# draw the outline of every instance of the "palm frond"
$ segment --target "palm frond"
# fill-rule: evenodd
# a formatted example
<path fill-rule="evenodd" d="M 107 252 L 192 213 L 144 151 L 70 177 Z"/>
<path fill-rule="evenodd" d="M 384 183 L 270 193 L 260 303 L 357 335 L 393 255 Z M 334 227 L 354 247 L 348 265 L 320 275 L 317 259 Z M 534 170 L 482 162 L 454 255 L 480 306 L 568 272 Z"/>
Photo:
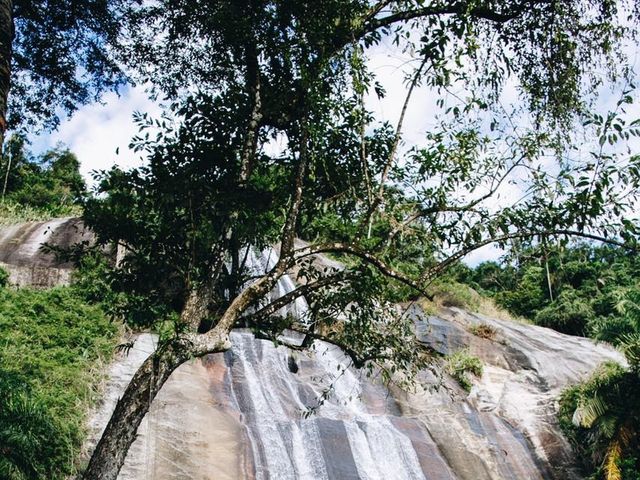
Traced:
<path fill-rule="evenodd" d="M 591 428 L 591 427 L 597 419 L 604 415 L 607 410 L 606 406 L 600 397 L 596 393 L 592 397 L 586 398 L 582 398 L 572 417 L 572 421 L 574 425 L 585 428 Z"/>
<path fill-rule="evenodd" d="M 627 361 L 632 369 L 636 370 L 640 370 L 640 334 L 629 334 L 622 336 L 619 347 L 619 348 L 623 353 Z"/>
<path fill-rule="evenodd" d="M 622 455 L 622 448 L 620 442 L 616 439 L 610 443 L 605 457 L 604 470 L 606 480 L 622 480 L 622 473 L 618 465 Z"/>

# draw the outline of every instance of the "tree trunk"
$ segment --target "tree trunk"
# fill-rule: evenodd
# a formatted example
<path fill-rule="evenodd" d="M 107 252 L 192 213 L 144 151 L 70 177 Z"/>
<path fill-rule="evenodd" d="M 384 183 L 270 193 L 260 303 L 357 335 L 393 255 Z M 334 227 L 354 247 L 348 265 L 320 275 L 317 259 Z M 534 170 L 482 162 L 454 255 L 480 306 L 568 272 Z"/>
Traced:
<path fill-rule="evenodd" d="M 13 0 L 0 0 L 0 151 L 4 144 L 4 137 L 7 127 L 7 110 L 8 96 L 11 83 L 11 70 L 12 46 L 14 35 Z"/>
<path fill-rule="evenodd" d="M 142 364 L 133 377 L 119 401 L 92 455 L 88 466 L 81 478 L 85 480 L 116 480 L 118 474 L 124 463 L 128 450 L 135 439 L 137 430 L 157 394 L 175 369 L 194 356 L 202 356 L 204 350 L 195 348 L 190 338 L 180 341 L 175 341 L 153 354 Z M 215 339 L 208 347 L 205 353 L 210 353 L 227 350 L 230 346 L 226 335 Z"/>

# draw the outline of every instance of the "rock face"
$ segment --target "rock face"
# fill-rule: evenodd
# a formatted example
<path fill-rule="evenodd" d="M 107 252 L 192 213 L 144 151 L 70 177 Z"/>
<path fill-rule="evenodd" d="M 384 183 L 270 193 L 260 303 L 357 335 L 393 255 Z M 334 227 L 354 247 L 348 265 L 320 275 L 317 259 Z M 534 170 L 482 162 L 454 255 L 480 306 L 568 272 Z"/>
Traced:
<path fill-rule="evenodd" d="M 443 373 L 442 364 L 423 374 L 415 391 L 405 392 L 388 388 L 349 367 L 346 357 L 336 348 L 318 341 L 309 353 L 294 352 L 270 342 L 255 339 L 250 332 L 239 330 L 232 334 L 233 350 L 185 363 L 173 374 L 151 406 L 119 477 L 123 480 L 180 479 L 401 479 L 579 479 L 570 448 L 560 432 L 555 418 L 558 397 L 563 388 L 586 377 L 602 360 L 623 360 L 615 350 L 582 338 L 567 336 L 545 328 L 493 319 L 455 309 L 445 309 L 437 316 L 428 316 L 413 305 L 409 312 L 415 320 L 418 339 L 441 353 L 449 354 L 465 348 L 483 360 L 484 372 L 474 383 L 469 395 Z M 38 253 L 38 242 L 86 238 L 74 220 L 61 220 L 0 229 L 0 260 L 9 266 L 14 283 L 46 285 L 67 281 L 70 267 Z M 153 335 L 140 334 L 128 356 L 120 355 L 112 365 L 101 406 L 91 415 L 89 450 L 94 446 L 118 399 L 136 369 L 155 347 Z M 47 274 L 46 282 L 32 272 L 36 268 L 65 271 L 62 275 Z M 294 287 L 290 279 L 284 279 L 271 295 L 281 295 Z M 252 264 L 257 273 L 268 266 L 273 259 L 255 257 Z M 293 305 L 288 312 L 304 316 L 304 302 Z M 481 337 L 471 333 L 478 324 L 492 333 Z M 309 407 L 316 407 L 313 415 L 304 415 Z"/>
<path fill-rule="evenodd" d="M 581 478 L 573 464 L 571 449 L 559 431 L 555 417 L 557 396 L 564 386 L 584 377 L 606 359 L 621 360 L 617 352 L 581 338 L 571 337 L 543 328 L 500 321 L 456 310 L 444 311 L 442 317 L 426 317 L 416 310 L 418 330 L 422 340 L 446 352 L 465 346 L 484 361 L 484 373 L 467 396 L 452 380 L 425 373 L 422 386 L 412 393 L 390 391 L 356 371 L 338 369 L 348 361 L 337 348 L 318 342 L 309 354 L 294 353 L 269 341 L 257 340 L 246 330 L 232 333 L 233 350 L 194 361 L 179 368 L 156 399 L 129 454 L 119 479 L 360 479 L 564 479 Z M 492 325 L 497 331 L 495 339 L 479 338 L 467 332 L 466 326 L 480 322 Z M 333 394 L 308 418 L 304 414 L 307 408 L 317 406 L 320 395 L 330 387 Z M 150 335 L 141 335 L 134 348 L 144 351 L 150 346 Z"/>
<path fill-rule="evenodd" d="M 41 250 L 43 242 L 61 247 L 68 247 L 81 242 L 91 240 L 92 236 L 77 218 L 61 218 L 47 221 L 26 223 L 0 227 L 0 266 L 6 269 L 10 275 L 9 280 L 11 284 L 20 286 L 48 287 L 69 283 L 72 269 L 72 264 L 58 261 L 53 253 L 46 253 Z"/>

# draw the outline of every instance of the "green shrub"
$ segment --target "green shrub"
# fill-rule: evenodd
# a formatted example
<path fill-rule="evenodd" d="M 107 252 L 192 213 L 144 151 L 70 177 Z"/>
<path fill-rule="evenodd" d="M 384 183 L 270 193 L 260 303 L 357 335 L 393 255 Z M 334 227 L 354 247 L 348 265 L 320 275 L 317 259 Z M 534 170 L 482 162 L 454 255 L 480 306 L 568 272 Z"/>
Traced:
<path fill-rule="evenodd" d="M 496 303 L 516 315 L 531 318 L 541 309 L 548 304 L 547 292 L 544 286 L 544 270 L 540 267 L 534 266 L 530 266 L 525 269 L 519 282 L 516 288 L 512 290 L 499 291 L 495 297 Z"/>
<path fill-rule="evenodd" d="M 455 307 L 465 309 L 471 311 L 477 311 L 480 304 L 480 296 L 469 286 L 453 281 L 445 281 L 436 283 L 429 287 L 429 291 L 434 297 L 437 303 L 445 307 Z"/>
<path fill-rule="evenodd" d="M 57 423 L 40 397 L 30 391 L 18 382 L 13 383 L 8 380 L 12 376 L 0 370 L 0 444 L 2 448 L 0 452 L 0 478 L 10 480 L 17 480 L 43 478 L 48 478 L 56 469 L 57 456 L 73 449 L 63 431 L 63 427 Z"/>
<path fill-rule="evenodd" d="M 0 478 L 43 479 L 61 479 L 75 472 L 74 462 L 84 438 L 85 415 L 91 403 L 95 400 L 101 364 L 111 358 L 118 336 L 118 327 L 107 319 L 99 307 L 90 305 L 71 287 L 58 287 L 50 290 L 0 289 L 0 425 L 0 469 Z M 7 443 L 7 437 L 14 443 Z"/>
<path fill-rule="evenodd" d="M 6 287 L 8 285 L 9 281 L 9 274 L 4 268 L 0 267 L 0 288 Z"/>
<path fill-rule="evenodd" d="M 538 312 L 534 318 L 534 322 L 541 326 L 552 328 L 561 332 L 573 335 L 584 335 L 587 330 L 587 326 L 592 320 L 594 316 L 593 311 L 588 301 L 580 296 L 574 289 L 568 289 L 563 291 L 555 301 Z"/>
<path fill-rule="evenodd" d="M 481 376 L 483 371 L 483 366 L 481 360 L 477 357 L 470 354 L 468 350 L 464 349 L 457 352 L 447 357 L 446 372 L 456 380 L 465 391 L 470 392 L 472 385 L 472 375 Z"/>

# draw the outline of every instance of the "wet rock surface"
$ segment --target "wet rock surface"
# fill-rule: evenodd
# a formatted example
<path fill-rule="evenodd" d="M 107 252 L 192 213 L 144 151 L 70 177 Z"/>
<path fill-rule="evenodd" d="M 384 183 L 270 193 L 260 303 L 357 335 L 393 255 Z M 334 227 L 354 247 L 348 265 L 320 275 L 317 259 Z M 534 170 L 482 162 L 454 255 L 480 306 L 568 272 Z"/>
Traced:
<path fill-rule="evenodd" d="M 354 370 L 338 371 L 338 365 L 347 365 L 347 360 L 337 348 L 318 342 L 308 355 L 253 337 L 247 330 L 232 333 L 233 350 L 193 361 L 180 367 L 154 402 L 124 467 L 120 479 L 236 478 L 261 479 L 563 479 L 581 478 L 574 466 L 571 449 L 562 436 L 555 420 L 556 400 L 563 387 L 584 377 L 603 360 L 621 358 L 613 349 L 537 327 L 504 322 L 456 310 L 445 311 L 433 328 L 452 330 L 446 336 L 467 339 L 462 345 L 484 360 L 484 373 L 468 395 L 450 379 L 424 372 L 421 386 L 411 393 L 388 389 Z M 481 322 L 496 327 L 495 339 L 478 338 L 467 331 L 468 326 Z M 331 397 L 319 407 L 318 399 L 329 386 L 333 389 Z M 415 310 L 418 331 L 430 319 Z M 148 334 L 138 338 L 142 351 L 149 348 Z M 299 371 L 292 373 L 289 363 L 293 356 Z M 439 342 L 438 335 L 423 337 L 426 342 Z M 309 407 L 318 407 L 311 416 L 304 415 Z"/>
<path fill-rule="evenodd" d="M 455 309 L 444 309 L 437 317 L 428 316 L 415 306 L 410 308 L 419 340 L 444 355 L 465 348 L 483 361 L 484 372 L 468 394 L 443 373 L 442 365 L 422 373 L 418 387 L 410 392 L 386 387 L 347 366 L 347 360 L 337 348 L 317 341 L 309 354 L 294 351 L 254 337 L 247 330 L 232 333 L 233 350 L 185 363 L 174 373 L 150 407 L 119 478 L 123 480 L 168 479 L 471 479 L 579 479 L 570 447 L 561 434 L 556 421 L 557 399 L 564 388 L 585 378 L 603 361 L 623 359 L 615 350 L 583 338 L 567 336 L 545 328 L 489 318 Z M 11 282 L 18 285 L 50 286 L 68 282 L 72 267 L 39 250 L 43 241 L 64 246 L 92 239 L 76 219 L 59 219 L 0 228 L 0 261 L 11 273 Z M 102 401 L 91 417 L 85 455 L 93 448 L 117 401 L 136 369 L 155 348 L 155 338 L 149 334 L 139 334 L 128 356 L 120 353 L 110 368 Z M 271 295 L 279 296 L 292 288 L 291 279 L 285 279 Z M 306 305 L 300 301 L 285 312 L 303 316 Z M 489 339 L 475 334 L 478 326 L 490 326 Z M 267 268 L 270 260 L 255 258 L 256 270 Z M 318 400 L 330 389 L 331 395 L 319 405 Z M 313 415 L 304 414 L 313 407 Z"/>

